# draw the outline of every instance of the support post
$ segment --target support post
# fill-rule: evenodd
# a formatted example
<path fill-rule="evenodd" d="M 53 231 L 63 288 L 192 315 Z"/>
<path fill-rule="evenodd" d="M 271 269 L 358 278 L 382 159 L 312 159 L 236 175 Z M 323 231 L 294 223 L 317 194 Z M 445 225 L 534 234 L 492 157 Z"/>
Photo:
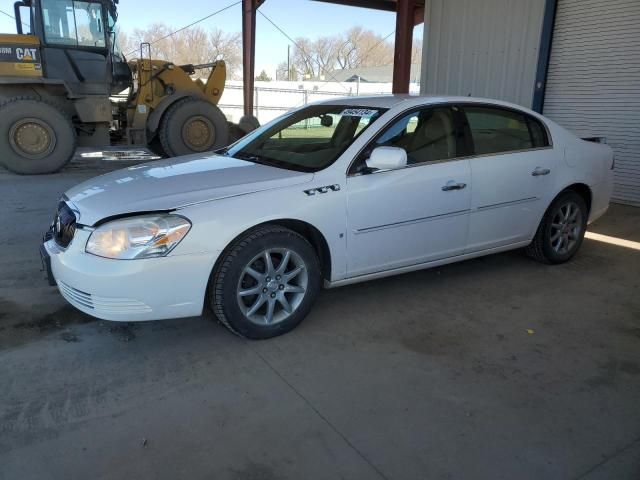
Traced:
<path fill-rule="evenodd" d="M 553 33 L 557 8 L 557 0 L 546 0 L 540 42 L 533 97 L 532 102 L 532 109 L 539 113 L 543 113 L 544 100 L 545 96 L 548 69 L 553 38 Z"/>
<path fill-rule="evenodd" d="M 413 30 L 414 24 L 414 11 L 415 7 L 414 0 L 397 0 L 396 5 L 396 22 L 393 77 L 392 92 L 401 94 L 409 92 L 412 45 Z"/>
<path fill-rule="evenodd" d="M 258 7 L 257 0 L 242 0 L 242 26 L 243 48 L 243 102 L 245 115 L 253 115 L 254 98 L 255 60 L 255 41 L 256 19 L 256 12 Z"/>

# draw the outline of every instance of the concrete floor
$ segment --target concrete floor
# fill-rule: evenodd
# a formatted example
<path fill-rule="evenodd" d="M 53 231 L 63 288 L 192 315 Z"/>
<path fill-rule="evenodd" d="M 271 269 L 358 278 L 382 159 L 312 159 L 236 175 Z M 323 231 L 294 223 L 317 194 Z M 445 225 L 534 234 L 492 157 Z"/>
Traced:
<path fill-rule="evenodd" d="M 13 479 L 275 479 L 640 479 L 640 251 L 587 240 L 573 262 L 555 267 L 540 265 L 515 252 L 324 292 L 310 315 L 297 330 L 280 338 L 260 342 L 242 341 L 214 322 L 212 316 L 132 325 L 96 321 L 67 305 L 55 289 L 47 286 L 39 270 L 38 243 L 64 190 L 79 181 L 124 164 L 94 160 L 70 165 L 61 175 L 21 177 L 0 171 L 0 430 L 0 479 Z M 640 209 L 615 205 L 591 230 L 640 242 Z"/>

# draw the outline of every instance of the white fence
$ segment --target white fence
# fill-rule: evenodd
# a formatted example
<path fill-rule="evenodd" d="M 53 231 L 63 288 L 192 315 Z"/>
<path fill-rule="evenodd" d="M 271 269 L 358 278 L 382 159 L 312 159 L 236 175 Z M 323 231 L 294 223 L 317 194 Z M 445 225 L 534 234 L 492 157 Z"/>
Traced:
<path fill-rule="evenodd" d="M 313 102 L 348 96 L 391 94 L 391 83 L 383 83 L 329 82 L 302 82 L 272 81 L 270 82 L 255 82 L 254 93 L 254 114 L 262 124 L 267 122 L 288 111 Z M 243 94 L 241 81 L 227 81 L 219 106 L 230 121 L 238 122 L 243 114 Z M 414 83 L 410 87 L 410 93 L 419 93 L 419 85 Z"/>

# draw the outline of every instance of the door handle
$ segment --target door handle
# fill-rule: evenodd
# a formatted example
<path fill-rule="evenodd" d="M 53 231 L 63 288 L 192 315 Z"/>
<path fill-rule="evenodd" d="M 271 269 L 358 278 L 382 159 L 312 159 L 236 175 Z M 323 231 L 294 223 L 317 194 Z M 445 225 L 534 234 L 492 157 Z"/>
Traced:
<path fill-rule="evenodd" d="M 533 176 L 539 176 L 546 175 L 550 173 L 550 169 L 546 168 L 536 167 L 532 173 L 530 174 Z"/>
<path fill-rule="evenodd" d="M 466 183 L 461 183 L 449 182 L 444 186 L 443 185 L 442 190 L 445 191 L 460 190 L 465 188 L 466 187 Z"/>

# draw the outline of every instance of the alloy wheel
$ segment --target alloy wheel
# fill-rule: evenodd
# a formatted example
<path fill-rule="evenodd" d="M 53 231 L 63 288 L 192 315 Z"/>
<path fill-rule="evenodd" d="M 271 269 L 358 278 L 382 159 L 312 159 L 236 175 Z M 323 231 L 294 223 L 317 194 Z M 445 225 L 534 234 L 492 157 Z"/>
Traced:
<path fill-rule="evenodd" d="M 557 254 L 564 255 L 571 251 L 579 241 L 583 222 L 581 211 L 578 205 L 571 201 L 559 206 L 552 219 L 550 237 L 550 243 L 551 247 Z"/>
<path fill-rule="evenodd" d="M 292 250 L 284 248 L 266 249 L 254 257 L 245 267 L 240 276 L 236 292 L 237 301 L 240 309 L 247 319 L 253 323 L 261 325 L 273 325 L 284 321 L 292 315 L 302 302 L 306 294 L 309 280 L 307 267 L 301 256 Z"/>

